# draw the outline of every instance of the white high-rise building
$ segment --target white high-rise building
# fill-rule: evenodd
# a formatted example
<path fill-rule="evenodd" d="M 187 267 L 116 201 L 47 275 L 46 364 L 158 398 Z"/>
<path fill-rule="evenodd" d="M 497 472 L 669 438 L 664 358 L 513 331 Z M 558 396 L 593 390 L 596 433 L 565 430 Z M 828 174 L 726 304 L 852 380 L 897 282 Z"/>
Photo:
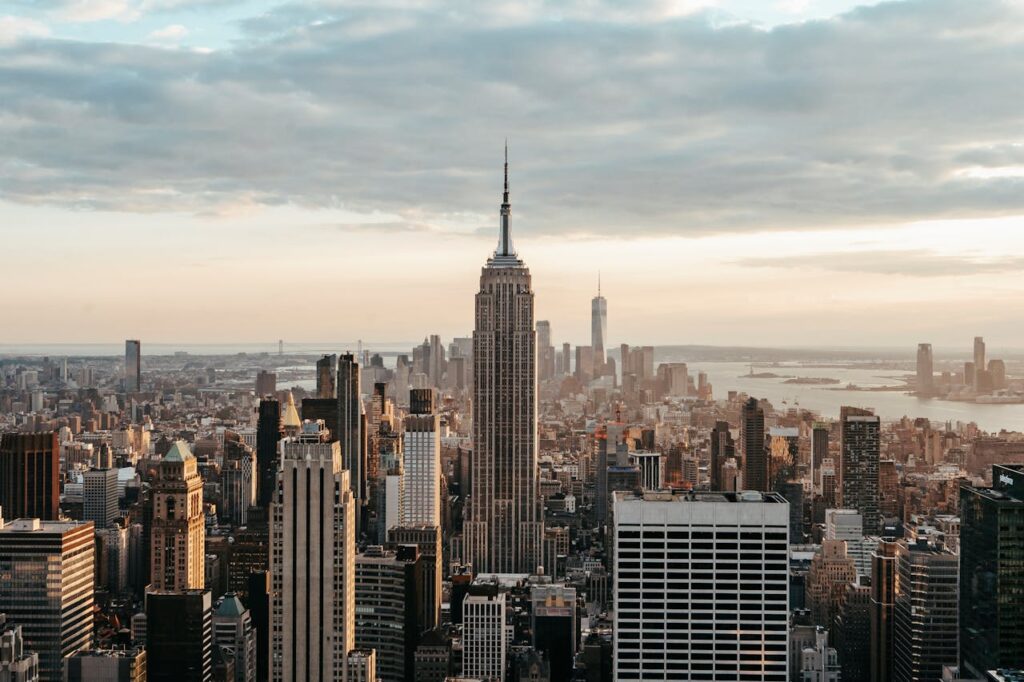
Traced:
<path fill-rule="evenodd" d="M 404 508 L 405 496 L 405 478 L 401 463 L 388 471 L 385 477 L 384 506 L 384 535 L 391 529 L 402 525 L 405 512 Z"/>
<path fill-rule="evenodd" d="M 871 554 L 877 547 L 878 539 L 868 540 L 863 533 L 863 516 L 855 510 L 849 509 L 827 509 L 825 513 L 826 526 L 825 531 L 825 539 L 832 540 L 843 540 L 847 542 L 847 553 L 854 561 L 859 575 L 871 576 Z"/>
<path fill-rule="evenodd" d="M 690 493 L 646 492 L 640 495 L 622 491 L 614 493 L 614 607 L 613 678 L 617 680 L 712 680 L 717 679 L 786 681 L 788 668 L 788 535 L 789 505 L 778 493 Z"/>
<path fill-rule="evenodd" d="M 355 503 L 349 480 L 349 472 L 341 468 L 341 450 L 339 442 L 326 442 L 329 435 L 322 422 L 306 421 L 299 435 L 284 439 L 281 444 L 281 467 L 272 505 L 272 530 L 270 560 L 271 581 L 271 676 L 274 681 L 295 682 L 306 679 L 345 680 L 348 652 L 354 648 L 355 574 Z"/>
<path fill-rule="evenodd" d="M 411 413 L 404 420 L 403 450 L 404 456 L 404 483 L 401 525 L 409 526 L 422 525 L 441 526 L 440 501 L 441 471 L 440 450 L 440 418 L 433 406 L 433 389 L 413 389 L 411 396 Z"/>
<path fill-rule="evenodd" d="M 83 475 L 83 520 L 93 522 L 96 529 L 105 529 L 118 515 L 118 470 L 114 468 L 94 468 L 86 471 Z"/>
<path fill-rule="evenodd" d="M 505 594 L 495 589 L 486 593 L 469 594 L 463 601 L 463 677 L 485 680 L 495 679 L 499 680 L 504 679 L 507 652 L 506 611 L 506 601 Z"/>
<path fill-rule="evenodd" d="M 534 299 L 530 271 L 516 253 L 511 240 L 507 153 L 506 149 L 505 186 L 500 213 L 500 233 L 498 246 L 483 268 L 476 298 L 472 356 L 474 365 L 472 411 L 473 461 L 468 517 L 464 525 L 465 559 L 477 573 L 534 573 L 542 560 L 543 514 L 538 488 L 537 369 Z"/>

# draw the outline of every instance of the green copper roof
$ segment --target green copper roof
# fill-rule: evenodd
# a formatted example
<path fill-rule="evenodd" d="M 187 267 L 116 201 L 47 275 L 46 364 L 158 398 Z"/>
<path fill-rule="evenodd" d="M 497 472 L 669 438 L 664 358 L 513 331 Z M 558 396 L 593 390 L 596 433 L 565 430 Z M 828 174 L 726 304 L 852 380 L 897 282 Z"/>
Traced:
<path fill-rule="evenodd" d="M 216 610 L 215 615 L 225 617 L 238 617 L 242 615 L 246 609 L 235 594 L 230 592 L 226 593 L 221 603 Z"/>
<path fill-rule="evenodd" d="M 179 440 L 174 442 L 168 453 L 164 456 L 163 461 L 172 462 L 183 462 L 188 459 L 193 458 L 193 456 L 186 442 Z"/>

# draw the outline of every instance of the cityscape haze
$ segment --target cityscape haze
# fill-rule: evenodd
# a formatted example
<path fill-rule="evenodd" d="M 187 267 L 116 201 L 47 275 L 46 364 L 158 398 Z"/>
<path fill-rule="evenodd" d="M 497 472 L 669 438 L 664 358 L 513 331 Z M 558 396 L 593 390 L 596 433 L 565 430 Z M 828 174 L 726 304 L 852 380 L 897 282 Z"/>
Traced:
<path fill-rule="evenodd" d="M 0 7 L 0 227 L 5 253 L 0 335 L 0 682 L 608 682 L 653 680 L 811 682 L 1017 682 L 1024 679 L 1024 205 L 1019 102 L 1024 100 L 1024 5 L 1010 0 L 808 0 L 764 3 L 745 0 L 511 2 L 320 0 L 18 0 Z"/>

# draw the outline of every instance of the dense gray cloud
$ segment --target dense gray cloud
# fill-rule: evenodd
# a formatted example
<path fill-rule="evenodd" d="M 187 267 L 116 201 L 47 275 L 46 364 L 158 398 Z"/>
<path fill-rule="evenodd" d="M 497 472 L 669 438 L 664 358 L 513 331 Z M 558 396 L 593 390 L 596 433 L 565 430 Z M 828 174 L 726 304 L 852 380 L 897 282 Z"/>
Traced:
<path fill-rule="evenodd" d="M 889 251 L 882 250 L 831 252 L 794 256 L 763 257 L 740 259 L 735 264 L 748 267 L 814 269 L 837 272 L 891 275 L 911 277 L 943 277 L 1006 273 L 1024 269 L 1024 257 L 1012 256 L 993 258 L 974 258 L 967 256 L 942 255 L 928 250 L 915 250 Z"/>
<path fill-rule="evenodd" d="M 418 225 L 489 211 L 498 198 L 502 141 L 511 139 L 513 204 L 518 228 L 538 234 L 581 233 L 629 235 L 840 226 L 931 218 L 1004 215 L 1024 211 L 1024 178 L 963 171 L 1024 165 L 1024 10 L 996 0 L 912 0 L 858 9 L 836 19 L 762 29 L 748 25 L 723 24 L 707 14 L 661 20 L 656 2 L 644 12 L 602 20 L 571 11 L 552 17 L 550 3 L 538 2 L 517 13 L 515 4 L 436 5 L 426 2 L 287 4 L 245 24 L 246 37 L 229 50 L 194 51 L 30 38 L 0 48 L 0 198 L 20 202 L 135 211 L 213 212 L 248 203 L 393 212 Z"/>

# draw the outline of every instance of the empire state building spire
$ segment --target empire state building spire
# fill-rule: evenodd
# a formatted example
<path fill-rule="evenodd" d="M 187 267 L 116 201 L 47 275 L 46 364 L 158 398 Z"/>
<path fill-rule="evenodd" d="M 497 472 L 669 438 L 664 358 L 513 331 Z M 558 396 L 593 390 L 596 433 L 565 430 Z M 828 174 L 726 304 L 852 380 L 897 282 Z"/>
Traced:
<path fill-rule="evenodd" d="M 510 216 L 511 210 L 509 198 L 508 165 L 508 148 L 506 139 L 505 149 L 503 202 L 500 209 L 500 225 L 499 242 L 493 260 L 494 264 L 504 264 L 509 265 L 518 260 L 512 242 L 510 230 Z"/>

